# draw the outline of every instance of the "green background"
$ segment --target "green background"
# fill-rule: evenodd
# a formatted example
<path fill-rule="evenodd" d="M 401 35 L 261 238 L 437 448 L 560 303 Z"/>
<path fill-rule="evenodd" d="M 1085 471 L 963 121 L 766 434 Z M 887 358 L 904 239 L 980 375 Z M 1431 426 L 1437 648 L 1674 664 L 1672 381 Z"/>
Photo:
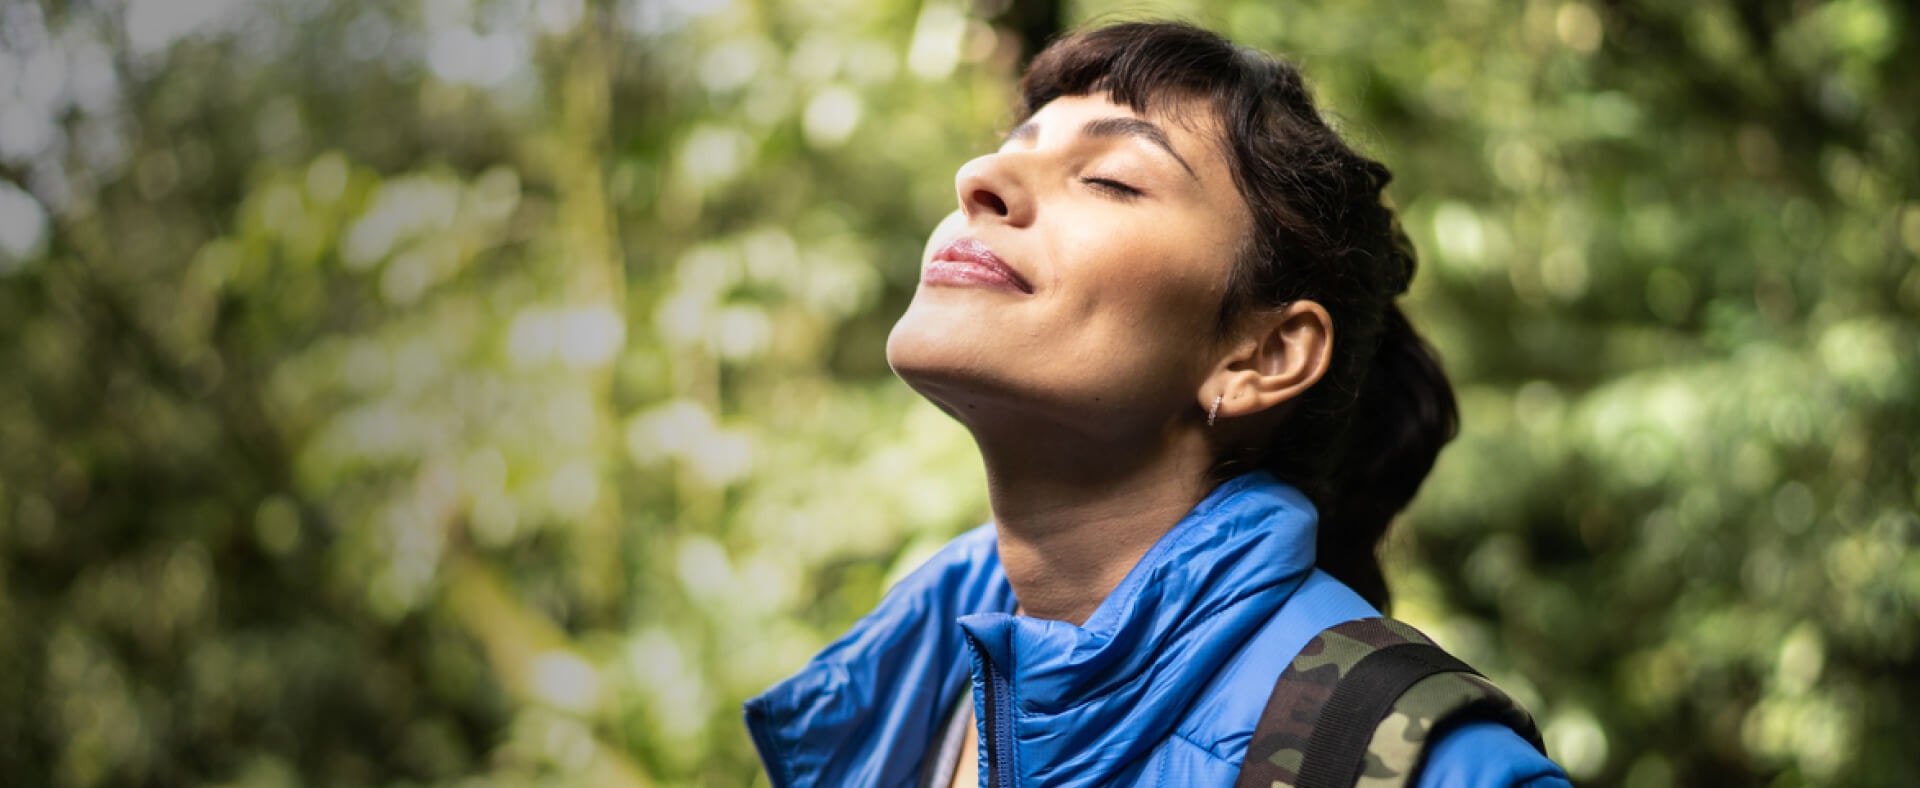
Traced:
<path fill-rule="evenodd" d="M 8 785 L 746 785 L 761 781 L 738 704 L 798 667 L 940 543 L 987 516 L 979 464 L 967 435 L 889 375 L 883 337 L 911 294 L 924 233 L 954 205 L 952 171 L 1004 133 L 1018 64 L 1059 28 L 1117 14 L 1185 17 L 1300 62 L 1347 135 L 1397 171 L 1392 192 L 1424 257 L 1407 308 L 1444 353 L 1461 395 L 1464 429 L 1393 536 L 1388 559 L 1402 615 L 1516 692 L 1542 721 L 1551 750 L 1576 778 L 1594 785 L 1909 785 L 1920 781 L 1920 558 L 1920 193 L 1920 14 L 1896 2 L 1201 0 L 1156 6 L 981 0 L 408 0 L 318 3 L 300 0 L 16 0 L 0 7 L 0 772 Z"/>

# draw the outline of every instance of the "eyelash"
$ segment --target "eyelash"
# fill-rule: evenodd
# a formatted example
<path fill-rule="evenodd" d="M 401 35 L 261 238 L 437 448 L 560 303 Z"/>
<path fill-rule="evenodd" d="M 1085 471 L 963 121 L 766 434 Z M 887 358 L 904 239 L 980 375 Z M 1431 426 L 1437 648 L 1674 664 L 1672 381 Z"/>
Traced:
<path fill-rule="evenodd" d="M 1141 196 L 1140 191 L 1126 184 L 1113 180 L 1101 178 L 1082 178 L 1081 181 L 1098 190 L 1105 192 L 1117 197 L 1130 198 Z"/>

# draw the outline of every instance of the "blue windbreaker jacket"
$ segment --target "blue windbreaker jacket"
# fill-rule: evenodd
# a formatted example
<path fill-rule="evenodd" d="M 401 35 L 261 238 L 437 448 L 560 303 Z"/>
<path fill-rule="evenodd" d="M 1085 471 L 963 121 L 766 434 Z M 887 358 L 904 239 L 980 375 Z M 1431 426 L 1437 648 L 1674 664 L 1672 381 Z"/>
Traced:
<path fill-rule="evenodd" d="M 912 786 L 958 694 L 971 683 L 981 741 L 982 786 L 1232 786 L 1254 726 L 1279 674 L 1308 640 L 1327 626 L 1378 613 L 1354 592 L 1313 567 L 1316 511 L 1302 493 L 1260 471 L 1223 483 L 1157 542 L 1082 626 L 1020 616 L 997 555 L 991 523 L 961 536 L 891 590 L 878 607 L 795 675 L 745 704 L 747 724 L 774 786 Z M 1431 748 L 1421 786 L 1566 786 L 1564 774 L 1512 731 L 1496 724 L 1472 724 L 1453 730 Z"/>

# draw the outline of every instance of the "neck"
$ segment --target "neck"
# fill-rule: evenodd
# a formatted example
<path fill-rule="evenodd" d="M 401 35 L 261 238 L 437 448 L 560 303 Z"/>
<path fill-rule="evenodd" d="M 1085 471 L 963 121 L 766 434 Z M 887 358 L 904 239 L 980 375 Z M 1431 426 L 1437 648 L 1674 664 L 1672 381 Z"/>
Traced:
<path fill-rule="evenodd" d="M 974 426 L 975 437 L 982 450 L 1002 565 L 1024 615 L 1081 625 L 1149 549 L 1212 490 L 1206 475 L 1211 454 L 1203 435 L 1187 430 L 1090 446 L 1085 435 L 1052 435 L 1026 427 L 998 437 Z"/>

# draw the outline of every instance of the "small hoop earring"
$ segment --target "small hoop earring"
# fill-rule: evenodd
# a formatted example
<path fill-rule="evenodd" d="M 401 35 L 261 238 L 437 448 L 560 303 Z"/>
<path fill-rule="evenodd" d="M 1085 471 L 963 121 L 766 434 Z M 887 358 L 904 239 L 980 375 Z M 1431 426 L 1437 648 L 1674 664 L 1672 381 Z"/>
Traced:
<path fill-rule="evenodd" d="M 1214 425 L 1223 397 L 1217 395 L 1208 414 L 1206 424 L 1210 427 Z"/>

